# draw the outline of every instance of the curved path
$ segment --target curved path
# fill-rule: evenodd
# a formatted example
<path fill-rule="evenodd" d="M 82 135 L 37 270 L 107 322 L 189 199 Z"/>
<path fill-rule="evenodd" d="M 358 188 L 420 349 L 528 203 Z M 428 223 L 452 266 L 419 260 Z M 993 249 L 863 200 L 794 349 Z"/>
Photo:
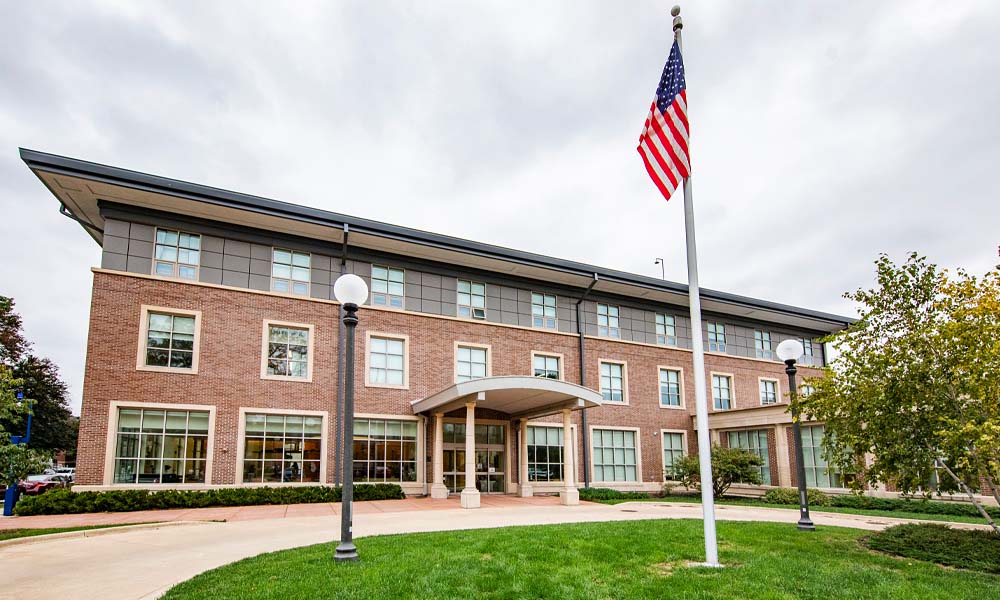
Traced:
<path fill-rule="evenodd" d="M 337 540 L 341 519 L 330 514 L 340 507 L 333 504 L 323 516 L 287 516 L 287 507 L 267 507 L 272 517 L 223 522 L 205 521 L 156 529 L 147 528 L 91 537 L 54 539 L 0 548 L 0 598 L 55 598 L 99 597 L 107 600 L 156 598 L 174 585 L 204 571 L 261 553 Z M 469 510 L 418 500 L 384 504 L 379 510 L 369 507 L 355 515 L 356 536 L 539 524 L 669 518 L 701 518 L 700 504 L 640 502 L 611 505 L 585 503 L 571 508 L 537 500 Z M 793 510 L 718 505 L 717 516 L 720 520 L 766 521 L 795 523 L 798 513 Z M 833 513 L 813 512 L 816 525 L 876 530 L 909 520 Z M 957 527 L 979 527 L 974 525 L 952 524 Z"/>

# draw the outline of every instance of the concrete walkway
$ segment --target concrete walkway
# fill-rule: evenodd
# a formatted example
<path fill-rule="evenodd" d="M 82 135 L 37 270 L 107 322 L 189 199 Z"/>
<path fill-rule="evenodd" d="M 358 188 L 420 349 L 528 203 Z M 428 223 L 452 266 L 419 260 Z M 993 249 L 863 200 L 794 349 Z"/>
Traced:
<path fill-rule="evenodd" d="M 156 598 L 174 585 L 204 571 L 261 553 L 337 540 L 341 520 L 334 515 L 314 516 L 289 515 L 288 507 L 256 507 L 272 509 L 273 516 L 224 522 L 198 522 L 185 526 L 126 531 L 119 534 L 54 540 L 0 548 L 0 598 L 64 599 L 97 596 L 107 600 Z M 701 518 L 700 504 L 637 502 L 613 506 L 587 503 L 567 508 L 546 497 L 527 502 L 507 496 L 495 504 L 474 511 L 451 507 L 455 502 L 415 499 L 361 509 L 374 503 L 358 503 L 355 520 L 356 537 L 384 534 L 486 528 L 521 525 L 671 518 Z M 795 523 L 798 511 L 719 505 L 716 513 L 720 520 L 762 521 Z M 816 525 L 876 530 L 909 520 L 833 513 L 813 512 Z M 954 524 L 958 527 L 976 528 L 976 525 Z"/>

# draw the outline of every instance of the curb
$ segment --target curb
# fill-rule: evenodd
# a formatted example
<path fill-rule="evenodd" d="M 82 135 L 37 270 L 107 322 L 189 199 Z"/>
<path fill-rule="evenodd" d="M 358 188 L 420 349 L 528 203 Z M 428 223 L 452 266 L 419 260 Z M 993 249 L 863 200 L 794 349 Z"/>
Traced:
<path fill-rule="evenodd" d="M 215 521 L 173 521 L 171 522 L 152 523 L 129 525 L 123 525 L 57 533 L 23 537 L 6 540 L 0 540 L 0 550 L 10 547 L 55 541 L 66 539 L 86 537 L 95 537 L 125 533 L 132 531 L 164 528 L 178 526 L 215 524 L 220 523 Z"/>

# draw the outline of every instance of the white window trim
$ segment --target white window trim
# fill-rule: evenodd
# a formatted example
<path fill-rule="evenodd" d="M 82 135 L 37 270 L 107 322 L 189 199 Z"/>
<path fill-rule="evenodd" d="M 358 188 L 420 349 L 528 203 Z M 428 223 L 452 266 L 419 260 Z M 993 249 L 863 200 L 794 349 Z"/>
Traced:
<path fill-rule="evenodd" d="M 312 274 L 312 263 L 313 253 L 304 251 L 295 250 L 291 248 L 282 246 L 271 246 L 270 269 L 268 274 L 270 291 L 274 293 L 297 298 L 307 298 L 311 296 Z M 303 294 L 294 293 L 294 283 L 297 282 L 290 277 L 288 278 L 275 277 L 273 273 L 273 265 L 282 263 L 275 263 L 274 256 L 275 251 L 285 251 L 293 254 L 292 263 L 288 265 L 291 270 L 294 266 L 294 254 L 308 255 L 310 258 L 310 263 L 309 270 L 310 274 L 309 281 L 304 282 L 306 285 L 306 292 Z M 274 279 L 287 280 L 289 283 L 289 290 L 285 292 L 278 291 L 273 289 Z"/>
<path fill-rule="evenodd" d="M 456 305 L 456 318 L 471 321 L 488 322 L 488 309 L 486 305 L 488 297 L 486 294 L 486 283 L 482 281 L 478 281 L 471 279 L 466 279 L 459 277 L 456 281 L 455 299 Z M 475 317 L 475 311 L 479 307 L 473 307 L 471 303 L 467 305 L 458 302 L 458 296 L 461 293 L 458 289 L 458 285 L 462 280 L 470 284 L 470 301 L 473 294 L 471 292 L 471 285 L 480 284 L 484 286 L 484 291 L 483 295 L 484 305 L 481 309 L 484 313 L 482 318 Z M 464 317 L 458 314 L 458 307 L 469 307 L 470 313 L 469 317 Z M 405 272 L 404 274 L 404 293 L 405 291 Z"/>
<path fill-rule="evenodd" d="M 621 331 L 622 330 L 621 323 L 621 305 L 599 302 L 595 302 L 595 313 L 597 317 L 596 325 L 597 329 L 597 337 L 603 339 L 618 340 L 622 340 Z M 601 335 L 599 322 L 600 312 L 600 306 L 604 305 L 607 309 L 608 326 L 607 327 L 608 331 L 607 335 Z M 611 317 L 610 312 L 610 308 L 615 308 L 617 312 L 617 316 L 613 317 L 618 320 L 618 325 L 613 328 L 610 324 Z M 617 330 L 618 334 L 616 337 L 611 334 L 612 329 Z"/>
<path fill-rule="evenodd" d="M 107 425 L 105 461 L 103 480 L 103 485 L 119 489 L 202 489 L 212 485 L 212 476 L 214 457 L 216 415 L 217 406 L 212 405 L 134 402 L 120 401 L 112 401 L 109 406 Z M 113 482 L 115 452 L 118 429 L 118 414 L 121 409 L 177 410 L 209 412 L 208 436 L 205 472 L 205 483 L 177 484 L 139 484 L 117 483 Z"/>
<path fill-rule="evenodd" d="M 411 488 L 424 488 L 427 484 L 425 469 L 428 454 L 426 430 L 427 418 L 419 415 L 408 415 L 373 413 L 363 413 L 355 412 L 354 419 L 374 419 L 404 421 L 413 421 L 417 423 L 417 482 L 403 482 L 399 484 L 405 490 Z M 359 482 L 354 485 L 368 485 L 378 482 Z"/>
<path fill-rule="evenodd" d="M 665 476 L 666 472 L 665 473 L 666 466 L 664 462 L 665 446 L 663 442 L 664 433 L 681 434 L 682 436 L 682 448 L 683 456 L 689 456 L 688 437 L 688 433 L 686 430 L 672 429 L 660 429 L 659 435 L 660 447 L 660 456 L 662 477 L 664 482 L 668 481 Z M 673 482 L 677 480 L 669 480 Z"/>
<path fill-rule="evenodd" d="M 758 377 L 758 401 L 761 406 L 771 406 L 784 403 L 781 389 L 780 380 L 776 378 L 764 377 Z M 775 389 L 776 399 L 773 404 L 765 404 L 761 396 L 760 389 L 761 383 L 765 381 L 775 382 Z"/>
<path fill-rule="evenodd" d="M 529 291 L 529 310 L 534 303 L 530 298 L 530 295 L 536 294 L 543 296 L 543 301 L 542 305 L 543 309 L 543 316 L 542 314 L 543 324 L 540 326 L 534 326 L 534 313 L 530 314 L 532 323 L 530 329 L 554 331 L 558 332 L 559 328 L 558 307 L 559 309 L 558 295 L 535 291 Z M 555 300 L 556 317 L 554 319 L 554 327 L 549 327 L 545 326 L 544 306 L 545 308 L 544 299 L 547 296 L 552 296 Z"/>
<path fill-rule="evenodd" d="M 236 455 L 236 484 L 247 487 L 274 486 L 287 487 L 325 485 L 327 472 L 329 413 L 325 411 L 316 411 L 289 409 L 241 407 L 239 409 L 239 416 Z M 245 456 L 246 414 L 256 414 L 292 416 L 319 416 L 322 420 L 321 427 L 320 482 L 243 482 L 243 464 Z"/>
<path fill-rule="evenodd" d="M 609 401 L 602 401 L 601 406 L 629 406 L 629 381 L 627 361 L 614 359 L 598 358 L 598 365 L 597 379 L 598 383 L 598 392 L 601 393 L 603 399 L 603 392 L 600 388 L 601 384 L 601 374 L 600 369 L 602 364 L 617 364 L 622 366 L 622 372 L 623 398 L 621 402 Z"/>
<path fill-rule="evenodd" d="M 200 276 L 201 260 L 203 251 L 201 243 L 204 237 L 202 234 L 178 229 L 173 229 L 165 227 L 154 227 L 154 233 L 151 267 L 150 275 L 154 277 L 171 280 L 190 281 L 200 281 Z M 198 260 L 198 264 L 194 265 L 179 262 L 179 255 L 178 260 L 172 261 L 159 261 L 156 257 L 156 232 L 161 230 L 166 231 L 177 232 L 179 237 L 180 234 L 195 235 L 199 237 Z M 178 274 L 169 276 L 156 273 L 156 262 L 172 262 Z M 195 270 L 195 278 L 189 279 L 180 277 L 179 273 L 181 264 L 185 266 L 193 266 Z M 181 251 L 178 243 L 177 249 L 178 253 Z"/>
<path fill-rule="evenodd" d="M 261 380 L 269 380 L 305 383 L 312 383 L 313 379 L 315 325 L 296 323 L 265 319 L 262 328 L 262 340 L 260 376 Z M 269 336 L 269 328 L 273 326 L 307 329 L 309 337 L 307 367 L 307 377 L 301 378 L 292 376 L 272 375 L 267 373 L 267 363 Z"/>
<path fill-rule="evenodd" d="M 146 305 L 141 305 L 138 344 L 136 356 L 136 370 L 167 373 L 194 375 L 198 374 L 200 353 L 201 311 L 180 309 Z M 195 318 L 192 364 L 190 369 L 175 367 L 151 366 L 146 364 L 146 350 L 149 316 L 149 312 L 182 316 L 191 316 Z"/>
<path fill-rule="evenodd" d="M 675 348 L 678 347 L 678 338 L 677 331 L 678 327 L 677 322 L 677 318 L 675 315 L 668 313 L 653 311 L 653 333 L 654 339 L 661 334 L 656 333 L 656 327 L 657 323 L 656 318 L 658 316 L 663 316 L 665 320 L 670 319 L 674 330 L 674 335 L 670 336 L 665 333 L 663 337 L 674 337 L 674 343 L 663 342 L 662 344 L 655 340 L 655 345 L 661 347 Z M 666 332 L 666 323 L 664 323 L 664 328 Z M 706 344 L 707 342 L 707 335 L 706 337 Z"/>
<path fill-rule="evenodd" d="M 564 484 L 564 479 L 550 481 L 532 481 L 522 482 L 528 484 L 537 489 L 541 489 L 549 487 L 554 488 L 562 488 Z M 545 422 L 533 422 L 529 420 L 526 427 L 546 427 L 550 428 L 563 429 L 563 423 Z M 578 443 L 577 430 L 576 424 L 571 424 L 570 428 L 571 430 L 573 454 L 577 454 Z M 578 467 L 577 457 L 573 456 L 574 462 L 573 466 L 575 477 L 579 479 L 577 472 Z M 518 485 L 523 483 L 519 481 Z"/>
<path fill-rule="evenodd" d="M 404 334 L 387 333 L 383 332 L 367 331 L 365 340 L 364 369 L 365 387 L 409 390 L 409 376 L 410 372 L 409 365 L 409 336 Z M 403 341 L 403 383 L 400 385 L 372 382 L 370 379 L 370 358 L 371 340 L 373 337 L 378 338 Z"/>
<path fill-rule="evenodd" d="M 656 373 L 656 392 L 657 404 L 661 409 L 670 410 L 686 410 L 684 378 L 684 368 L 670 365 L 658 365 Z M 666 406 L 661 403 L 660 383 L 660 379 L 659 375 L 661 370 L 670 370 L 679 372 L 678 380 L 679 386 L 680 406 Z"/>
<path fill-rule="evenodd" d="M 534 360 L 536 356 L 557 358 L 559 367 L 558 381 L 565 381 L 565 366 L 564 355 L 560 353 L 541 351 L 536 351 L 532 350 L 529 365 L 529 374 L 534 377 Z"/>
<path fill-rule="evenodd" d="M 397 311 L 406 310 L 406 269 L 398 267 L 393 267 L 386 263 L 384 264 L 371 263 L 368 278 L 369 288 L 373 288 L 374 274 L 373 272 L 376 267 L 387 269 L 387 272 L 394 269 L 403 272 L 403 294 L 398 296 L 402 299 L 402 305 L 398 307 L 393 306 L 388 302 L 389 296 L 395 296 L 395 294 L 385 293 L 387 303 L 383 305 L 376 305 L 373 301 L 374 292 L 369 291 L 369 297 L 366 303 L 376 308 Z M 387 287 L 390 280 L 386 279 Z M 456 296 L 456 307 L 457 305 L 457 294 Z M 456 295 L 457 293 L 457 283 L 456 285 Z"/>
<path fill-rule="evenodd" d="M 487 344 L 459 341 L 455 341 L 453 347 L 453 383 L 458 383 L 458 353 L 459 347 L 482 349 L 486 349 L 486 373 L 485 377 L 492 377 L 492 346 Z"/>
<path fill-rule="evenodd" d="M 732 373 L 724 372 L 710 371 L 708 381 L 708 392 L 709 400 L 711 400 L 711 410 L 718 412 L 728 412 L 736 409 L 736 376 Z M 714 392 L 712 382 L 712 378 L 715 376 L 728 377 L 730 380 L 730 408 L 726 409 L 719 409 L 715 408 L 714 397 Z"/>
<path fill-rule="evenodd" d="M 730 330 L 727 328 L 727 324 L 723 321 L 713 321 L 704 321 L 704 333 L 705 337 L 704 340 L 705 352 L 723 355 L 728 354 L 730 334 Z M 709 338 L 709 324 L 722 325 L 724 342 L 712 342 Z M 712 350 L 708 347 L 713 343 L 717 344 L 721 343 L 725 346 L 725 350 Z M 753 357 L 757 360 L 765 360 L 763 359 L 757 359 Z"/>
<path fill-rule="evenodd" d="M 587 441 L 591 446 L 588 450 L 591 464 L 586 467 L 590 469 L 591 483 L 599 483 L 611 485 L 639 485 L 644 482 L 643 477 L 640 427 L 635 427 L 600 425 L 592 425 L 590 428 L 590 434 Z M 631 431 L 635 432 L 636 448 L 636 479 L 634 482 L 622 481 L 603 481 L 595 479 L 595 462 L 593 458 L 593 442 L 595 430 L 610 430 Z M 662 434 L 661 436 L 661 447 L 662 445 Z"/>

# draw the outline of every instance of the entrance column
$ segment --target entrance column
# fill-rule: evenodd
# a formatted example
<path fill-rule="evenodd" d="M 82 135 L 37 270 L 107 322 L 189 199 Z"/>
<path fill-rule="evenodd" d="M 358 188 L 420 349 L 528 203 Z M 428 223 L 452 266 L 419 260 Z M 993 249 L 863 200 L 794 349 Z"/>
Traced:
<path fill-rule="evenodd" d="M 528 445 L 527 436 L 528 428 L 527 419 L 520 419 L 520 432 L 519 436 L 520 440 L 518 455 L 519 455 L 519 493 L 520 497 L 533 497 L 533 487 L 529 481 L 528 470 Z"/>
<path fill-rule="evenodd" d="M 477 489 L 475 480 L 476 472 L 475 429 L 475 410 L 476 402 L 466 402 L 467 413 L 466 419 L 465 460 L 465 486 L 461 493 L 461 508 L 480 508 L 480 493 Z"/>
<path fill-rule="evenodd" d="M 431 498 L 436 499 L 446 499 L 448 496 L 448 488 L 444 485 L 443 464 L 443 413 L 434 413 L 434 433 L 433 456 L 433 477 L 430 492 Z"/>
<path fill-rule="evenodd" d="M 787 433 L 787 426 L 783 425 L 776 425 L 775 430 L 775 448 L 777 460 L 777 471 L 779 479 L 779 485 L 782 487 L 792 487 L 791 472 L 791 457 Z M 765 486 L 771 482 L 764 482 Z"/>
<path fill-rule="evenodd" d="M 563 417 L 563 434 L 564 440 L 563 453 L 564 457 L 563 466 L 563 473 L 564 487 L 560 494 L 560 501 L 562 505 L 579 505 L 579 493 L 576 487 L 576 482 L 574 470 L 575 460 L 574 461 L 573 440 L 571 428 L 571 409 L 563 409 L 562 413 Z"/>

